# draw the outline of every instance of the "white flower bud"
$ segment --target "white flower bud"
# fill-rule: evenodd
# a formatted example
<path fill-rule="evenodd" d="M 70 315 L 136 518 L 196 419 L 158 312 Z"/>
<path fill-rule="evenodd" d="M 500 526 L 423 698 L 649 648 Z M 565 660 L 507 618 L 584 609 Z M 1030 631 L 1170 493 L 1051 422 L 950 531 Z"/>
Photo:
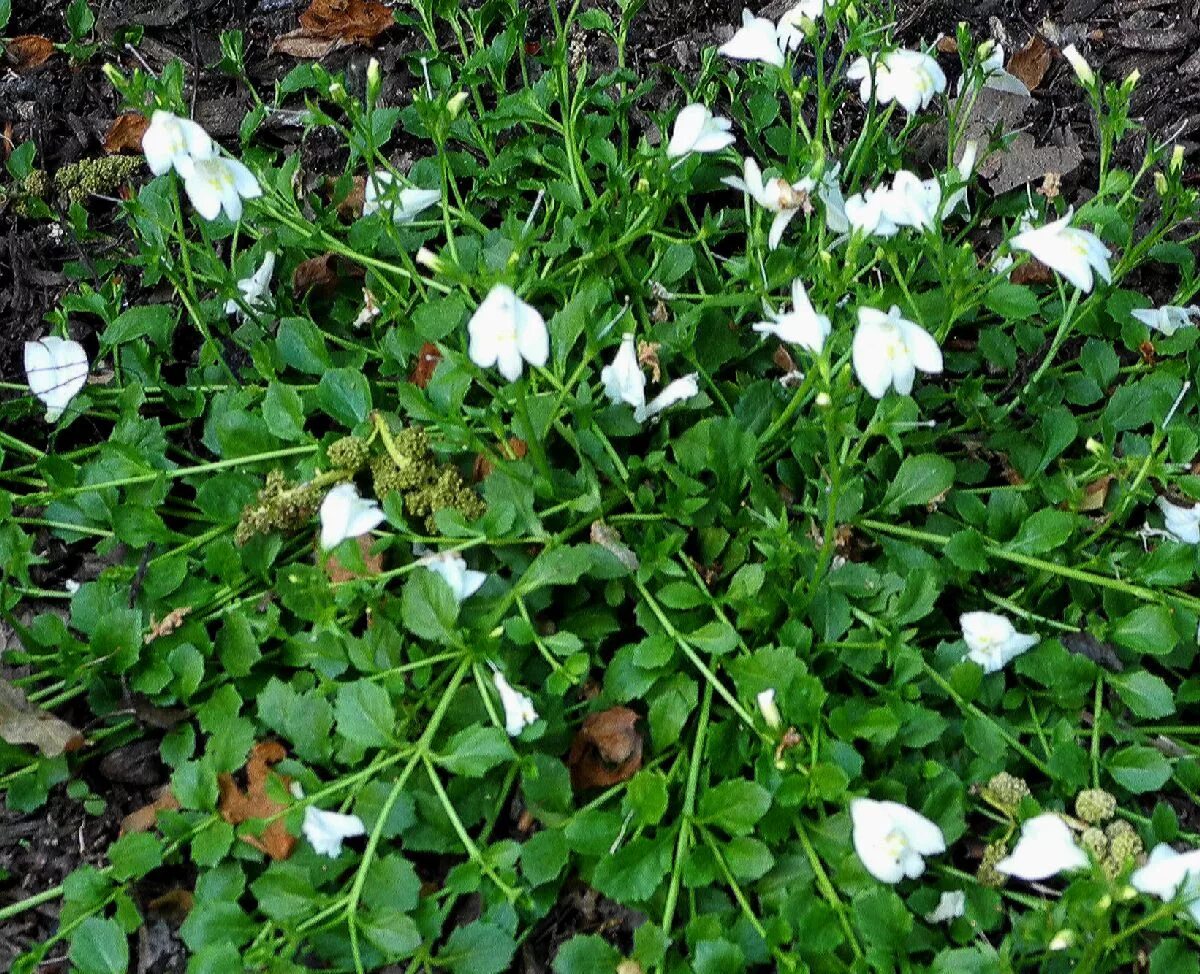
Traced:
<path fill-rule="evenodd" d="M 1070 63 L 1080 81 L 1086 86 L 1091 86 L 1095 81 L 1095 76 L 1093 70 L 1073 43 L 1062 50 L 1062 54 Z"/>

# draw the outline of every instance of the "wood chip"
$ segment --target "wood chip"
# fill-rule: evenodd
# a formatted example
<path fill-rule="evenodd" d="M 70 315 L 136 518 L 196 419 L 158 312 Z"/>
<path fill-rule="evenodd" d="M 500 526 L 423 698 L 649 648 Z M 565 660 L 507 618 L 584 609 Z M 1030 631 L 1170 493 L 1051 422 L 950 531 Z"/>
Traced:
<path fill-rule="evenodd" d="M 1010 59 L 1007 70 L 1012 75 L 1022 81 L 1031 92 L 1038 88 L 1045 76 L 1052 60 L 1052 49 L 1039 34 L 1034 34 L 1024 48 L 1014 53 Z"/>

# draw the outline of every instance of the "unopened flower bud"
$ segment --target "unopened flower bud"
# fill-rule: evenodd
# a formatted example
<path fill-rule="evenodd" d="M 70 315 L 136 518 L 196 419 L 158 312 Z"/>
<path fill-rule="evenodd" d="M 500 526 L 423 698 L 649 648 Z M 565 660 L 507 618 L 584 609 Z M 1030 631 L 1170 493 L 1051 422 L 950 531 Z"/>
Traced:
<path fill-rule="evenodd" d="M 782 717 L 775 700 L 775 691 L 772 687 L 759 693 L 756 699 L 764 721 L 769 728 L 778 731 L 782 726 Z"/>
<path fill-rule="evenodd" d="M 1172 154 L 1169 165 L 1169 171 L 1175 174 L 1179 173 L 1182 169 L 1184 158 L 1184 147 L 1181 145 L 1175 145 Z"/>
<path fill-rule="evenodd" d="M 1160 171 L 1154 173 L 1154 184 L 1156 193 L 1161 196 L 1165 196 L 1169 189 L 1168 181 L 1164 173 Z"/>
<path fill-rule="evenodd" d="M 444 264 L 440 257 L 425 247 L 421 247 L 415 255 L 414 259 L 416 263 L 427 268 L 435 273 L 441 273 L 444 269 Z"/>
<path fill-rule="evenodd" d="M 1140 71 L 1135 68 L 1126 78 L 1122 85 L 1122 90 L 1126 93 L 1130 93 L 1140 79 Z"/>
<path fill-rule="evenodd" d="M 118 68 L 113 63 L 105 63 L 102 68 L 102 71 L 108 81 L 115 87 L 120 88 L 125 79 Z"/>
<path fill-rule="evenodd" d="M 328 92 L 329 98 L 337 104 L 342 105 L 347 101 L 348 97 L 345 87 L 340 81 L 336 81 L 331 84 Z"/>
<path fill-rule="evenodd" d="M 1095 80 L 1094 72 L 1088 63 L 1072 43 L 1062 50 L 1062 54 L 1070 63 L 1080 81 L 1086 86 L 1092 85 Z"/>
<path fill-rule="evenodd" d="M 825 392 L 819 392 L 815 399 L 815 402 L 818 408 L 826 409 L 832 405 L 832 398 Z"/>
<path fill-rule="evenodd" d="M 451 119 L 456 119 L 461 112 L 469 97 L 468 92 L 462 91 L 450 98 L 447 104 L 447 110 Z"/>
<path fill-rule="evenodd" d="M 1075 935 L 1073 931 L 1069 929 L 1062 929 L 1052 938 L 1048 946 L 1049 950 L 1054 951 L 1059 951 L 1069 948 L 1075 941 Z"/>
<path fill-rule="evenodd" d="M 1076 816 L 1086 823 L 1093 825 L 1100 824 L 1112 818 L 1115 813 L 1117 806 L 1116 798 L 1110 793 L 1102 789 L 1095 788 L 1082 791 L 1077 795 L 1075 802 L 1075 810 Z"/>
<path fill-rule="evenodd" d="M 1100 442 L 1093 438 L 1089 437 L 1085 443 L 1085 449 L 1090 453 L 1097 456 L 1102 455 L 1106 452 L 1104 445 Z"/>
<path fill-rule="evenodd" d="M 381 68 L 379 62 L 376 58 L 372 57 L 368 64 L 366 72 L 368 100 L 373 101 L 378 97 L 381 86 Z"/>
<path fill-rule="evenodd" d="M 642 193 L 648 192 L 651 188 L 648 179 L 644 177 L 638 179 L 635 187 L 637 192 Z"/>

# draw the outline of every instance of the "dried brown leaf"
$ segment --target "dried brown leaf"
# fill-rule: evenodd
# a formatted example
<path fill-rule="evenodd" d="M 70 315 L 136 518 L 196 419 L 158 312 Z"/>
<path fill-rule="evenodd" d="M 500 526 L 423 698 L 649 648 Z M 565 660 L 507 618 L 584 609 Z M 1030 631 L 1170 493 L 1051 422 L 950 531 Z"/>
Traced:
<path fill-rule="evenodd" d="M 141 153 L 142 149 L 142 141 L 150 120 L 140 113 L 131 112 L 120 115 L 114 120 L 105 137 L 103 145 L 105 153 L 114 154 L 125 152 Z"/>
<path fill-rule="evenodd" d="M 1007 68 L 1008 72 L 1023 82 L 1031 92 L 1039 86 L 1044 78 L 1052 59 L 1051 48 L 1040 35 L 1034 34 L 1023 48 L 1012 55 Z"/>
<path fill-rule="evenodd" d="M 122 821 L 120 826 L 119 835 L 123 836 L 130 833 L 139 832 L 147 832 L 156 826 L 158 812 L 178 810 L 181 806 L 168 785 L 164 785 L 157 793 L 154 801 L 128 814 Z"/>
<path fill-rule="evenodd" d="M 0 679 L 0 738 L 12 745 L 34 744 L 45 757 L 53 757 L 80 749 L 86 743 L 83 734 L 71 725 L 50 713 L 30 703 L 22 691 L 7 681 Z"/>
<path fill-rule="evenodd" d="M 278 53 L 301 59 L 320 59 L 345 44 L 335 39 L 323 39 L 314 37 L 302 27 L 278 37 L 271 46 L 270 54 Z"/>
<path fill-rule="evenodd" d="M 193 609 L 189 606 L 181 606 L 171 610 L 160 620 L 156 621 L 152 614 L 151 619 L 151 630 L 144 638 L 144 644 L 148 644 L 161 637 L 172 634 L 182 626 L 185 618 Z"/>
<path fill-rule="evenodd" d="M 168 918 L 179 924 L 185 919 L 194 906 L 195 902 L 194 892 L 180 887 L 176 887 L 149 901 L 148 906 L 150 910 Z"/>
<path fill-rule="evenodd" d="M 629 708 L 619 706 L 588 715 L 573 740 L 567 761 L 573 787 L 579 789 L 606 787 L 630 779 L 642 766 L 643 741 L 635 726 L 640 716 Z"/>
<path fill-rule="evenodd" d="M 510 460 L 518 460 L 524 458 L 528 452 L 528 444 L 523 440 L 516 437 L 509 437 L 506 443 L 499 444 L 499 452 L 504 458 Z M 473 475 L 476 482 L 484 479 L 491 474 L 494 468 L 491 462 L 484 454 L 480 453 L 476 456 L 473 468 Z"/>
<path fill-rule="evenodd" d="M 1113 475 L 1105 475 L 1087 485 L 1084 491 L 1084 496 L 1079 506 L 1079 511 L 1094 511 L 1103 509 L 1109 490 L 1110 486 L 1114 479 Z"/>
<path fill-rule="evenodd" d="M 355 43 L 369 44 L 395 23 L 392 11 L 377 0 L 313 0 L 299 18 L 300 25 L 313 37 Z"/>
<path fill-rule="evenodd" d="M 409 376 L 409 382 L 424 390 L 431 379 L 442 356 L 440 349 L 433 343 L 425 342 L 417 354 L 416 360 Z"/>
<path fill-rule="evenodd" d="M 1022 285 L 1037 284 L 1047 284 L 1053 282 L 1053 274 L 1049 267 L 1034 258 L 1012 270 L 1009 280 L 1014 284 Z"/>
<path fill-rule="evenodd" d="M 953 54 L 957 53 L 959 49 L 957 40 L 954 36 L 944 35 L 938 39 L 935 46 L 939 53 L 949 54 Z"/>
<path fill-rule="evenodd" d="M 634 551 L 624 544 L 621 534 L 618 530 L 598 520 L 591 525 L 590 534 L 590 541 L 613 554 L 629 571 L 636 571 L 639 566 L 639 559 Z"/>
<path fill-rule="evenodd" d="M 11 39 L 7 44 L 6 55 L 17 74 L 34 69 L 42 64 L 55 53 L 55 47 L 51 39 L 38 35 L 21 35 Z"/>
<path fill-rule="evenodd" d="M 334 553 L 324 561 L 325 572 L 332 583 L 341 583 L 361 578 L 372 577 L 381 573 L 383 564 L 383 558 L 382 553 L 372 553 L 373 538 L 369 534 L 359 536 L 356 540 L 366 568 L 365 572 L 359 571 L 343 564 Z"/>
<path fill-rule="evenodd" d="M 336 286 L 338 279 L 336 256 L 332 252 L 310 258 L 302 262 L 295 268 L 292 278 L 292 290 L 298 298 L 315 288 L 327 293 Z"/>
<path fill-rule="evenodd" d="M 637 351 L 638 362 L 641 367 L 649 369 L 653 382 L 661 382 L 661 369 L 658 354 L 662 343 L 654 342 L 639 341 Z"/>
<path fill-rule="evenodd" d="M 241 839 L 276 860 L 286 859 L 291 855 L 297 839 L 288 832 L 280 814 L 287 808 L 267 795 L 267 783 L 276 776 L 285 789 L 289 783 L 289 778 L 275 775 L 271 767 L 286 757 L 286 750 L 279 742 L 268 741 L 255 744 L 246 766 L 246 789 L 242 790 L 231 775 L 223 774 L 218 777 L 219 796 L 218 809 L 223 819 L 231 825 L 236 826 L 251 820 L 273 819 L 259 835 L 243 834 Z"/>

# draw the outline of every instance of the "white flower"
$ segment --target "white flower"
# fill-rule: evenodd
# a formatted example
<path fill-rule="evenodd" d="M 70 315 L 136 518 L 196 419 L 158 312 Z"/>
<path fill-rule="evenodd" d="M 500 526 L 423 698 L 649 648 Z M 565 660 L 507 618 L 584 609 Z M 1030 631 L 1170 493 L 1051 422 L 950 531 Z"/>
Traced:
<path fill-rule="evenodd" d="M 827 0 L 801 0 L 783 13 L 777 24 L 777 34 L 780 46 L 786 51 L 798 48 L 802 42 L 806 33 L 812 30 L 817 20 L 823 15 Z"/>
<path fill-rule="evenodd" d="M 1094 72 L 1086 60 L 1080 53 L 1073 43 L 1062 49 L 1062 54 L 1070 63 L 1080 81 L 1085 85 L 1091 85 L 1095 79 Z"/>
<path fill-rule="evenodd" d="M 363 821 L 357 816 L 321 810 L 310 804 L 306 807 L 302 831 L 318 854 L 334 858 L 341 854 L 343 842 L 347 838 L 364 835 L 366 830 Z"/>
<path fill-rule="evenodd" d="M 875 398 L 882 398 L 890 386 L 903 396 L 911 393 L 917 368 L 927 373 L 941 373 L 943 365 L 942 354 L 934 338 L 918 325 L 901 317 L 898 307 L 893 305 L 887 313 L 865 307 L 858 310 L 859 323 L 852 344 L 852 359 L 856 374 L 866 390 Z"/>
<path fill-rule="evenodd" d="M 960 624 L 964 641 L 969 649 L 964 658 L 977 663 L 987 674 L 997 672 L 1015 657 L 1029 650 L 1039 642 L 1040 636 L 1018 633 L 1010 620 L 1001 615 L 984 611 L 974 611 L 960 615 Z"/>
<path fill-rule="evenodd" d="M 816 189 L 817 194 L 825 209 L 826 225 L 831 232 L 840 234 L 848 232 L 851 228 L 846 209 L 846 203 L 840 187 L 839 179 L 840 163 L 825 170 Z"/>
<path fill-rule="evenodd" d="M 1010 248 L 1025 251 L 1066 278 L 1072 284 L 1084 292 L 1091 292 L 1094 281 L 1093 271 L 1108 283 L 1112 280 L 1108 259 L 1110 252 L 1097 236 L 1089 232 L 1069 226 L 1073 213 L 1069 211 L 1064 217 L 1041 227 L 1020 232 L 1010 240 Z"/>
<path fill-rule="evenodd" d="M 269 306 L 271 302 L 270 288 L 276 257 L 275 252 L 269 251 L 264 254 L 262 262 L 251 276 L 238 281 L 237 286 L 242 295 L 242 304 L 252 310 L 259 310 Z M 241 304 L 235 299 L 229 299 L 225 306 L 226 313 L 230 314 L 241 311 Z"/>
<path fill-rule="evenodd" d="M 771 730 L 779 730 L 783 723 L 781 714 L 775 700 L 776 691 L 771 687 L 757 694 L 756 698 L 759 709 L 765 723 Z"/>
<path fill-rule="evenodd" d="M 30 391 L 46 406 L 46 422 L 55 422 L 60 418 L 69 402 L 85 385 L 90 365 L 85 350 L 75 341 L 47 335 L 44 339 L 26 342 L 24 348 L 24 363 Z"/>
<path fill-rule="evenodd" d="M 219 156 L 193 160 L 181 174 L 184 178 L 184 187 L 190 201 L 200 215 L 207 220 L 215 220 L 223 208 L 230 220 L 236 222 L 240 219 L 243 209 L 242 200 L 257 198 L 262 195 L 261 187 L 252 172 L 239 161 Z"/>
<path fill-rule="evenodd" d="M 364 192 L 363 215 L 368 216 L 383 208 L 392 207 L 393 221 L 397 224 L 411 224 L 419 214 L 441 200 L 441 189 L 428 190 L 417 188 L 401 188 L 398 193 L 390 191 L 393 181 L 392 173 L 380 170 L 376 172 L 367 180 Z"/>
<path fill-rule="evenodd" d="M 1190 306 L 1186 307 L 1166 305 L 1156 309 L 1136 309 L 1131 312 L 1132 317 L 1167 336 L 1173 336 L 1180 328 L 1191 326 L 1195 324 L 1191 319 L 1193 315 L 1200 315 L 1200 306 Z"/>
<path fill-rule="evenodd" d="M 887 187 L 881 186 L 874 189 L 867 189 L 845 200 L 843 210 L 848 226 L 864 234 L 888 238 L 898 233 L 899 227 L 889 215 L 890 191 Z"/>
<path fill-rule="evenodd" d="M 770 230 L 768 240 L 770 249 L 776 249 L 787 226 L 795 215 L 808 201 L 808 194 L 814 189 L 815 183 L 811 178 L 805 178 L 791 184 L 781 177 L 774 177 L 764 182 L 760 168 L 753 158 L 745 157 L 743 167 L 744 178 L 733 176 L 723 178 L 722 182 L 749 195 L 762 207 L 775 214 Z"/>
<path fill-rule="evenodd" d="M 1089 864 L 1087 854 L 1076 844 L 1071 829 L 1061 817 L 1053 813 L 1045 813 L 1024 822 L 1020 838 L 1010 855 L 996 863 L 996 871 L 1028 881 L 1045 880 L 1062 872 L 1088 868 Z"/>
<path fill-rule="evenodd" d="M 994 41 L 988 40 L 980 45 L 982 86 L 986 88 L 1017 95 L 1029 96 L 1030 92 L 1024 82 L 1007 72 L 1004 67 L 1005 61 L 1003 47 Z M 959 79 L 957 91 L 961 94 L 967 79 L 965 76 Z"/>
<path fill-rule="evenodd" d="M 965 915 L 966 897 L 964 890 L 954 890 L 942 892 L 938 903 L 934 910 L 926 914 L 924 919 L 931 924 L 948 922 Z"/>
<path fill-rule="evenodd" d="M 732 124 L 729 119 L 715 115 L 702 103 L 693 103 L 684 107 L 677 115 L 666 152 L 667 158 L 680 158 L 692 152 L 704 154 L 717 152 L 733 144 L 737 140 L 730 131 Z"/>
<path fill-rule="evenodd" d="M 486 573 L 467 568 L 465 560 L 456 552 L 450 551 L 427 556 L 422 562 L 427 568 L 441 577 L 451 589 L 457 602 L 461 602 L 478 591 L 488 577 Z"/>
<path fill-rule="evenodd" d="M 1158 497 L 1157 504 L 1164 517 L 1164 527 L 1171 536 L 1180 543 L 1193 544 L 1200 544 L 1200 505 L 1185 507 L 1174 504 L 1163 497 Z"/>
<path fill-rule="evenodd" d="M 516 736 L 539 719 L 530 697 L 514 689 L 499 670 L 493 669 L 493 682 L 500 696 L 505 715 L 506 732 L 511 736 Z"/>
<path fill-rule="evenodd" d="M 641 408 L 635 408 L 634 415 L 635 420 L 640 423 L 654 417 L 671 406 L 694 397 L 699 393 L 697 374 L 693 373 L 680 379 L 675 380 L 669 384 L 652 400 L 645 406 Z"/>
<path fill-rule="evenodd" d="M 1179 895 L 1195 921 L 1200 924 L 1200 849 L 1181 854 L 1168 845 L 1160 843 L 1150 852 L 1147 863 L 1132 874 L 1130 883 L 1138 891 L 1156 896 L 1165 901 L 1170 901 Z"/>
<path fill-rule="evenodd" d="M 381 309 L 372 291 L 364 287 L 362 292 L 363 306 L 352 324 L 356 328 L 361 328 L 375 319 L 380 314 Z"/>
<path fill-rule="evenodd" d="M 946 78 L 936 60 L 923 52 L 900 49 L 885 53 L 875 65 L 874 91 L 877 102 L 883 104 L 896 100 L 910 115 L 928 107 L 935 95 L 945 91 Z M 860 81 L 860 96 L 864 102 L 870 101 L 872 91 L 871 65 L 866 57 L 859 57 L 848 70 L 848 79 Z"/>
<path fill-rule="evenodd" d="M 646 381 L 637 356 L 635 337 L 632 333 L 624 333 L 620 346 L 611 364 L 604 367 L 601 372 L 601 379 L 605 395 L 615 404 L 625 403 L 639 410 L 645 406 L 645 389 Z"/>
<path fill-rule="evenodd" d="M 925 871 L 924 856 L 943 853 L 946 847 L 943 833 L 936 824 L 907 806 L 896 802 L 857 798 L 850 803 L 854 847 L 865 868 L 881 882 L 895 884 L 905 877 L 917 878 Z"/>
<path fill-rule="evenodd" d="M 968 185 L 973 174 L 978 154 L 978 146 L 976 141 L 970 139 L 965 145 L 956 168 L 951 174 L 958 176 L 956 181 L 964 184 L 947 195 L 943 211 L 943 215 L 947 217 L 951 215 L 961 206 L 966 207 L 969 213 L 969 205 L 967 199 Z"/>
<path fill-rule="evenodd" d="M 737 30 L 733 37 L 719 48 L 719 53 L 736 60 L 759 61 L 779 67 L 784 66 L 784 52 L 776 25 L 769 19 L 754 16 L 748 9 L 743 9 L 742 26 Z"/>
<path fill-rule="evenodd" d="M 323 550 L 330 550 L 348 538 L 355 538 L 370 532 L 385 520 L 385 515 L 375 500 L 362 498 L 353 483 L 343 483 L 332 488 L 323 500 L 319 513 L 321 522 L 320 545 Z"/>
<path fill-rule="evenodd" d="M 162 175 L 173 167 L 184 176 L 194 160 L 207 159 L 215 155 L 216 149 L 211 139 L 202 127 L 194 121 L 156 109 L 143 136 L 142 147 L 148 166 L 155 175 Z"/>
<path fill-rule="evenodd" d="M 792 283 L 793 310 L 789 312 L 766 311 L 771 320 L 754 324 L 753 329 L 757 332 L 773 335 L 782 341 L 808 349 L 815 354 L 819 354 L 831 330 L 831 322 L 827 316 L 816 313 L 808 297 L 804 284 L 800 278 L 795 278 Z"/>
<path fill-rule="evenodd" d="M 908 170 L 900 170 L 894 175 L 892 187 L 883 196 L 882 204 L 886 217 L 896 225 L 922 230 L 933 228 L 941 201 L 941 186 L 937 179 L 922 180 Z"/>
<path fill-rule="evenodd" d="M 522 374 L 524 361 L 536 366 L 546 365 L 549 353 L 549 336 L 543 317 L 535 308 L 518 298 L 509 285 L 497 284 L 491 290 L 472 316 L 468 325 L 470 339 L 469 354 L 472 361 L 481 368 L 497 366 L 501 374 L 510 381 L 516 381 Z"/>

